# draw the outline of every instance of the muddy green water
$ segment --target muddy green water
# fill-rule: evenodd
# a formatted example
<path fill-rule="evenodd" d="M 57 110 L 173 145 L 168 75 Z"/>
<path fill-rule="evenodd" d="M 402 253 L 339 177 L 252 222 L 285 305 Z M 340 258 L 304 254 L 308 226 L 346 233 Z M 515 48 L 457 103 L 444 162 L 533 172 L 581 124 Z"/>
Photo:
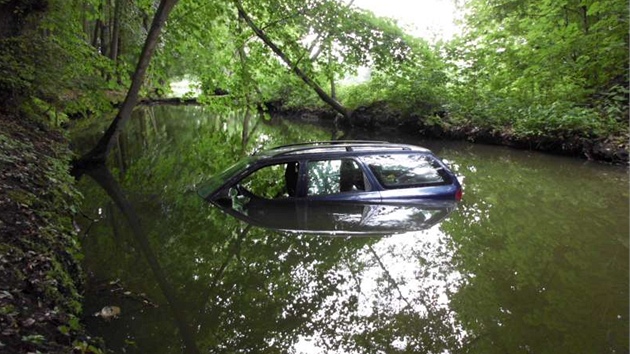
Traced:
<path fill-rule="evenodd" d="M 139 108 L 112 155 L 112 172 L 139 216 L 144 235 L 140 239 L 131 232 L 126 218 L 91 178 L 83 178 L 79 186 L 85 198 L 80 223 L 88 285 L 84 304 L 86 324 L 93 335 L 104 337 L 109 349 L 116 353 L 392 353 L 399 352 L 442 353 L 447 352 L 502 353 L 628 353 L 628 269 L 629 207 L 628 174 L 625 168 L 531 152 L 457 142 L 429 141 L 402 135 L 354 133 L 349 137 L 396 141 L 426 146 L 451 164 L 464 181 L 464 198 L 458 209 L 445 220 L 427 230 L 372 237 L 336 237 L 277 232 L 249 226 L 205 203 L 194 193 L 207 177 L 255 150 L 293 142 L 331 139 L 333 130 L 322 126 L 260 120 L 233 113 L 222 117 L 197 107 Z M 104 128 L 96 124 L 75 129 L 73 140 L 78 151 L 86 150 Z M 120 306 L 121 314 L 110 321 L 93 315 L 105 306 Z"/>

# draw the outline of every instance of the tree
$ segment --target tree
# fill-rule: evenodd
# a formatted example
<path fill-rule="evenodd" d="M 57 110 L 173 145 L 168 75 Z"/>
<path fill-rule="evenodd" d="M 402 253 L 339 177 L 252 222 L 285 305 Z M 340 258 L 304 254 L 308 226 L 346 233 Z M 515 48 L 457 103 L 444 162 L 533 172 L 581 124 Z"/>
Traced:
<path fill-rule="evenodd" d="M 53 123 L 58 123 L 57 117 L 74 113 L 77 107 L 89 101 L 96 105 L 101 96 L 95 95 L 87 99 L 78 90 L 87 91 L 103 82 L 94 74 L 105 67 L 104 62 L 95 56 L 87 43 L 77 34 L 81 32 L 79 16 L 75 3 L 55 0 L 41 0 L 35 1 L 26 0 L 22 1 L 0 2 L 0 53 L 0 98 L 4 103 L 2 109 L 27 114 L 34 114 L 45 118 L 50 116 Z"/>
<path fill-rule="evenodd" d="M 518 133 L 534 135 L 578 131 L 585 135 L 593 134 L 605 135 L 620 127 L 616 123 L 626 122 L 623 105 L 627 106 L 627 101 L 616 102 L 609 97 L 618 97 L 628 89 L 628 23 L 627 2 L 616 0 L 578 2 L 565 0 L 552 2 L 540 1 L 521 2 L 517 1 L 500 1 L 496 2 L 468 1 L 465 35 L 450 44 L 454 88 L 451 107 L 453 115 L 476 122 L 502 126 L 509 125 Z"/>
<path fill-rule="evenodd" d="M 131 113 L 137 102 L 139 93 L 141 87 L 152 56 L 158 43 L 161 30 L 165 24 L 169 14 L 178 0 L 161 0 L 155 14 L 147 37 L 135 70 L 132 79 L 131 85 L 123 102 L 116 116 L 104 134 L 92 150 L 75 162 L 73 167 L 75 176 L 80 176 L 86 168 L 95 165 L 99 165 L 104 163 L 115 141 L 116 136 L 120 133 L 131 116 Z"/>
<path fill-rule="evenodd" d="M 306 89 L 316 92 L 317 98 L 333 107 L 342 115 L 348 116 L 350 111 L 332 95 L 335 79 L 355 70 L 359 65 L 371 65 L 383 68 L 390 66 L 396 67 L 406 60 L 412 60 L 411 51 L 400 29 L 390 20 L 378 18 L 371 13 L 336 1 L 326 0 L 307 2 L 288 0 L 272 0 L 263 2 L 248 1 L 201 4 L 191 2 L 183 4 L 173 19 L 167 38 L 174 48 L 170 53 L 159 53 L 166 56 L 160 62 L 165 64 L 165 71 L 199 78 L 204 93 L 199 100 L 207 104 L 242 106 L 246 104 L 254 106 L 263 102 L 248 102 L 248 98 L 254 97 L 266 101 L 273 100 L 288 101 L 294 97 L 305 96 Z M 213 93 L 219 88 L 230 93 L 230 99 L 219 98 Z M 247 65 L 242 65 L 242 52 L 247 53 Z M 249 28 L 243 28 L 240 22 L 246 22 Z M 247 83 L 242 81 L 243 76 L 249 78 Z M 171 66 L 177 60 L 177 67 Z"/>
<path fill-rule="evenodd" d="M 292 62 L 290 58 L 267 36 L 263 30 L 256 26 L 243 7 L 240 0 L 235 0 L 235 3 L 238 9 L 239 15 L 243 17 L 246 22 L 258 37 L 277 55 L 281 58 L 283 62 L 291 68 L 294 73 L 316 92 L 318 96 L 335 110 L 348 120 L 350 120 L 350 113 L 346 107 L 342 106 L 339 102 L 326 92 L 312 79 L 301 70 L 297 64 Z"/>
<path fill-rule="evenodd" d="M 195 343 L 191 328 L 182 315 L 178 310 L 178 299 L 173 288 L 167 280 L 163 269 L 153 250 L 138 216 L 133 206 L 127 199 L 120 187 L 106 167 L 102 165 L 89 171 L 90 176 L 99 184 L 123 214 L 132 232 L 133 237 L 142 254 L 145 258 L 153 275 L 172 311 L 173 316 L 177 324 L 184 346 L 184 353 L 196 354 L 200 352 Z"/>

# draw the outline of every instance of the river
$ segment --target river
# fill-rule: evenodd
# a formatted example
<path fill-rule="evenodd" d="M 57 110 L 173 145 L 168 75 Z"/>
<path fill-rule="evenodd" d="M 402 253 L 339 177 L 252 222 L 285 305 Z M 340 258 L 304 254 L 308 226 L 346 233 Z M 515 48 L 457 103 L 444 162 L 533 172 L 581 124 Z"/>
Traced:
<path fill-rule="evenodd" d="M 136 212 L 142 236 L 133 233 L 126 218 L 94 180 L 86 176 L 78 185 L 84 197 L 79 224 L 84 255 L 83 266 L 88 276 L 83 318 L 91 334 L 102 337 L 113 352 L 140 353 L 385 353 L 404 352 L 437 353 L 464 351 L 474 353 L 628 353 L 629 274 L 628 270 L 629 204 L 627 168 L 507 148 L 458 142 L 428 140 L 391 133 L 352 133 L 352 139 L 376 139 L 425 146 L 445 160 L 464 182 L 464 197 L 456 211 L 430 229 L 364 237 L 332 237 L 328 235 L 283 232 L 250 226 L 206 203 L 195 193 L 206 179 L 253 151 L 288 143 L 330 139 L 335 135 L 329 126 L 261 119 L 231 112 L 220 115 L 200 107 L 160 106 L 138 108 L 112 154 L 109 168 Z M 71 137 L 76 151 L 86 151 L 105 127 L 95 122 L 75 129 Z M 93 315 L 106 306 L 118 306 L 122 312 L 112 320 Z"/>

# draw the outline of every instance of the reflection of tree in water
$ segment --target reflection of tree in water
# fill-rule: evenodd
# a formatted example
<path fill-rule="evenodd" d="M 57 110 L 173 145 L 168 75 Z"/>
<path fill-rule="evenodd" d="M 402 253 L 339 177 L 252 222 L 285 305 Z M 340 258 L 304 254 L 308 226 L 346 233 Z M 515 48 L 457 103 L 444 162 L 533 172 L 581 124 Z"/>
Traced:
<path fill-rule="evenodd" d="M 329 271 L 344 255 L 348 258 L 357 246 L 339 238 L 309 238 L 302 236 L 269 235 L 262 230 L 246 228 L 239 231 L 239 224 L 231 220 L 231 225 L 211 225 L 211 227 L 227 227 L 234 230 L 229 238 L 184 245 L 154 246 L 146 237 L 132 208 L 108 173 L 96 177 L 100 184 L 106 187 L 127 218 L 133 235 L 150 268 L 134 269 L 135 273 L 145 274 L 142 278 L 151 277 L 157 280 L 161 294 L 152 293 L 151 298 L 165 298 L 173 316 L 162 316 L 163 323 L 145 324 L 162 328 L 160 332 L 171 326 L 170 322 L 173 318 L 188 352 L 196 352 L 198 348 L 212 348 L 212 352 L 232 352 L 238 349 L 249 351 L 289 350 L 300 335 L 310 332 L 310 318 L 321 306 L 323 300 L 334 295 L 345 280 L 331 276 Z M 156 233 L 155 225 L 150 225 L 148 233 L 154 236 L 170 231 L 164 229 Z M 209 225 L 200 213 L 198 231 Z M 172 341 L 171 337 L 153 339 Z M 159 254 L 169 257 L 158 261 Z M 188 220 L 186 227 L 195 226 Z M 171 214 L 173 209 L 161 209 Z M 370 242 L 366 237 L 361 243 Z"/>
<path fill-rule="evenodd" d="M 157 348 L 162 352 L 181 352 L 178 340 L 167 334 L 178 330 L 173 325 L 179 322 L 192 329 L 192 339 L 198 348 L 215 352 L 254 351 L 287 351 L 297 339 L 298 334 L 308 333 L 310 317 L 320 307 L 323 300 L 335 292 L 341 280 L 330 278 L 327 271 L 358 245 L 347 244 L 343 239 L 309 239 L 301 236 L 289 237 L 271 234 L 260 229 L 242 230 L 240 223 L 210 207 L 190 191 L 190 185 L 196 185 L 200 168 L 209 174 L 239 159 L 234 149 L 241 149 L 240 144 L 224 144 L 234 138 L 239 139 L 243 136 L 235 129 L 235 135 L 214 122 L 210 125 L 196 128 L 190 138 L 201 133 L 208 138 L 192 143 L 182 140 L 179 144 L 171 141 L 171 136 L 157 136 L 145 155 L 129 164 L 124 177 L 125 188 L 134 191 L 132 201 L 136 205 L 148 239 L 142 252 L 149 254 L 159 267 L 142 267 L 132 249 L 121 252 L 120 240 L 131 237 L 127 225 L 118 223 L 120 238 L 114 241 L 107 235 L 111 232 L 100 225 L 94 227 L 86 241 L 98 246 L 85 245 L 90 258 L 100 257 L 102 264 L 91 263 L 104 270 L 93 270 L 101 276 L 118 277 L 136 292 L 144 292 L 157 303 L 164 305 L 163 298 L 182 304 L 170 314 L 164 307 L 125 317 L 125 308 L 117 326 L 128 330 L 123 348 Z M 164 284 L 156 289 L 150 280 L 157 268 L 163 269 Z M 252 135 L 249 141 L 256 146 L 262 140 Z M 93 208 L 100 208 L 100 201 L 87 199 L 86 204 L 97 203 Z M 172 285 L 172 292 L 160 290 Z M 169 145 L 164 145 L 161 138 L 170 141 Z M 305 270 L 301 277 L 291 276 Z M 315 285 L 310 293 L 304 290 Z M 260 130 L 269 128 L 261 124 Z M 297 139 L 288 135 L 285 139 Z M 162 315 L 151 315 L 157 311 Z M 146 198 L 149 193 L 155 197 Z"/>
<path fill-rule="evenodd" d="M 191 329 L 185 319 L 177 309 L 180 305 L 176 295 L 171 285 L 167 280 L 162 267 L 155 255 L 141 224 L 140 220 L 133 207 L 126 198 L 119 186 L 107 168 L 103 166 L 87 172 L 106 192 L 121 211 L 125 217 L 131 229 L 136 244 L 145 258 L 153 275 L 169 305 L 178 328 L 183 344 L 183 351 L 187 353 L 198 353 L 199 351 L 194 340 Z"/>
<path fill-rule="evenodd" d="M 341 239 L 324 239 L 310 238 L 298 235 L 291 238 L 281 235 L 264 235 L 258 230 L 252 230 L 239 248 L 239 253 L 225 269 L 218 285 L 211 290 L 207 299 L 200 299 L 199 314 L 200 334 L 205 342 L 211 339 L 210 348 L 222 348 L 228 353 L 238 348 L 245 351 L 266 352 L 273 350 L 284 352 L 289 351 L 299 335 L 312 331 L 311 317 L 320 308 L 322 301 L 335 293 L 345 280 L 333 276 L 328 270 L 334 266 L 344 254 L 348 255 L 355 246 L 346 243 Z M 224 350 L 215 349 L 218 353 Z"/>
<path fill-rule="evenodd" d="M 171 136 L 155 136 L 145 155 L 127 164 L 122 186 L 131 192 L 128 197 L 138 212 L 147 240 L 141 251 L 152 256 L 146 267 L 133 249 L 123 249 L 120 239 L 134 240 L 127 225 L 118 223 L 119 240 L 110 238 L 112 231 L 103 225 L 95 226 L 86 240 L 87 258 L 99 258 L 100 265 L 91 259 L 96 274 L 119 278 L 136 292 L 143 292 L 162 307 L 145 310 L 125 317 L 125 309 L 113 327 L 125 329 L 124 340 L 118 351 L 150 348 L 154 352 L 181 353 L 180 343 L 193 342 L 201 352 L 288 352 L 301 343 L 300 337 L 313 335 L 323 348 L 338 349 L 348 352 L 395 351 L 401 348 L 423 352 L 439 352 L 444 348 L 457 348 L 458 332 L 441 297 L 448 282 L 437 268 L 449 269 L 438 243 L 424 243 L 425 233 L 389 238 L 339 238 L 278 234 L 255 228 L 243 228 L 243 224 L 211 207 L 193 193 L 201 174 L 211 174 L 232 164 L 242 150 L 242 132 L 230 123 L 225 130 L 219 122 L 212 120 L 212 125 L 203 120 L 193 131 L 183 131 L 179 141 Z M 322 140 L 320 136 L 306 137 L 303 130 L 283 126 L 280 140 Z M 257 133 L 251 133 L 249 149 L 263 141 Z M 156 263 L 163 272 L 157 285 L 153 282 Z M 98 208 L 104 202 L 87 197 L 86 204 Z M 273 126 L 258 125 L 259 133 L 271 134 Z M 173 338 L 172 333 L 189 335 L 188 339 Z M 176 132 L 174 128 L 162 129 L 159 121 L 157 131 Z M 179 305 L 168 308 L 167 303 Z M 208 139 L 194 139 L 200 135 Z"/>
<path fill-rule="evenodd" d="M 338 277 L 349 279 L 335 296 L 326 301 L 323 308 L 314 316 L 314 322 L 321 324 L 315 337 L 320 348 L 354 353 L 375 352 L 411 352 L 438 353 L 459 348 L 462 335 L 448 307 L 447 293 L 456 290 L 459 281 L 458 273 L 449 266 L 450 256 L 445 246 L 445 235 L 435 228 L 423 232 L 413 233 L 380 239 L 377 243 L 368 244 L 338 265 L 335 270 Z"/>
<path fill-rule="evenodd" d="M 149 242 L 141 247 L 148 256 L 149 269 L 135 269 L 142 274 L 148 271 L 157 279 L 164 296 L 171 305 L 174 317 L 162 316 L 163 323 L 154 323 L 146 325 L 168 328 L 172 317 L 188 331 L 194 345 L 199 348 L 212 348 L 211 352 L 256 351 L 290 351 L 301 337 L 316 333 L 323 348 L 348 351 L 383 350 L 389 352 L 401 347 L 428 352 L 439 352 L 441 348 L 451 348 L 457 344 L 451 319 L 446 307 L 437 300 L 434 286 L 401 277 L 398 269 L 388 269 L 395 259 L 412 264 L 418 254 L 438 254 L 428 246 L 407 250 L 394 248 L 401 242 L 391 243 L 387 247 L 374 245 L 381 238 L 359 238 L 351 239 L 298 235 L 291 236 L 270 234 L 260 229 L 240 228 L 238 223 L 232 222 L 228 238 L 202 243 L 203 235 L 196 241 L 186 244 L 163 245 L 152 251 Z M 185 227 L 202 230 L 205 225 L 211 239 L 215 226 L 200 218 L 194 226 L 188 218 Z M 156 253 L 169 256 L 160 263 L 155 257 Z M 156 230 L 152 227 L 150 233 L 154 235 Z"/>
<path fill-rule="evenodd" d="M 322 352 L 440 352 L 461 350 L 474 353 L 511 352 L 627 352 L 628 325 L 628 252 L 618 240 L 627 240 L 628 230 L 611 218 L 627 217 L 627 210 L 610 210 L 616 189 L 602 189 L 607 176 L 590 191 L 576 179 L 563 176 L 555 169 L 530 168 L 497 159 L 473 162 L 471 156 L 459 159 L 463 171 L 471 164 L 482 174 L 467 173 L 467 195 L 455 214 L 438 228 L 386 238 L 330 238 L 300 235 L 282 235 L 255 228 L 244 229 L 242 224 L 210 207 L 194 195 L 194 189 L 204 177 L 228 167 L 245 151 L 293 141 L 323 139 L 330 134 L 293 126 L 260 124 L 251 134 L 247 148 L 242 147 L 242 123 L 200 115 L 191 120 L 200 123 L 163 126 L 158 120 L 144 156 L 128 161 L 122 184 L 139 214 L 152 251 L 180 307 L 176 308 L 197 347 L 203 352 L 288 352 L 311 336 Z M 133 239 L 125 225 L 118 224 L 119 239 L 110 238 L 113 229 L 95 224 L 85 242 L 86 258 L 94 273 L 120 279 L 136 292 L 143 292 L 162 307 L 124 315 L 110 326 L 127 330 L 123 339 L 135 342 L 115 349 L 144 352 L 181 353 L 181 339 L 172 335 L 180 331 L 148 264 L 123 239 Z M 85 207 L 97 208 L 106 203 L 99 193 L 86 193 Z M 138 150 L 128 145 L 127 154 Z"/>
<path fill-rule="evenodd" d="M 362 217 L 361 225 L 370 226 L 379 226 L 385 228 L 390 225 L 396 225 L 399 229 L 416 230 L 424 228 L 423 226 L 431 226 L 442 218 L 446 217 L 454 208 L 454 206 L 448 207 L 449 206 L 439 207 L 422 206 L 404 205 L 404 206 L 376 204 L 365 208 Z"/>

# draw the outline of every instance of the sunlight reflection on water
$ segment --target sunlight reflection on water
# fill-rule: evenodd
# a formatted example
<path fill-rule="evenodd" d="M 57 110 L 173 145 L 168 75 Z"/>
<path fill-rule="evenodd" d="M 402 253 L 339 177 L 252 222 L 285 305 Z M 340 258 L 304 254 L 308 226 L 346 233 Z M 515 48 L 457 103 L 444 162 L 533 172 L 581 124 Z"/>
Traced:
<path fill-rule="evenodd" d="M 350 303 L 352 297 L 358 298 L 358 308 L 357 315 L 367 318 L 378 313 L 394 313 L 404 311 L 411 311 L 426 317 L 429 311 L 435 311 L 439 309 L 448 310 L 449 302 L 449 294 L 456 292 L 462 279 L 461 274 L 452 266 L 453 250 L 446 246 L 452 241 L 437 225 L 427 230 L 400 234 L 384 237 L 373 245 L 365 247 L 355 254 L 354 262 L 361 265 L 359 273 L 352 270 L 347 266 L 333 271 L 339 274 L 354 279 L 354 283 L 346 283 L 344 288 L 339 289 L 341 294 L 327 299 L 328 307 L 335 308 L 334 303 Z M 318 340 L 323 334 L 317 333 L 312 336 L 302 336 L 294 347 L 295 353 L 331 353 Z M 408 338 L 394 336 L 391 340 L 393 346 L 403 350 Z M 365 328 L 351 327 L 338 331 L 339 336 L 360 333 Z M 459 330 L 460 336 L 465 335 L 453 316 L 448 316 L 454 331 Z M 331 316 L 336 317 L 340 315 L 322 311 L 314 316 L 324 319 Z M 392 287 L 394 291 L 384 292 L 382 287 Z M 350 353 L 345 351 L 336 351 L 336 353 Z M 383 293 L 391 295 L 384 298 Z"/>

